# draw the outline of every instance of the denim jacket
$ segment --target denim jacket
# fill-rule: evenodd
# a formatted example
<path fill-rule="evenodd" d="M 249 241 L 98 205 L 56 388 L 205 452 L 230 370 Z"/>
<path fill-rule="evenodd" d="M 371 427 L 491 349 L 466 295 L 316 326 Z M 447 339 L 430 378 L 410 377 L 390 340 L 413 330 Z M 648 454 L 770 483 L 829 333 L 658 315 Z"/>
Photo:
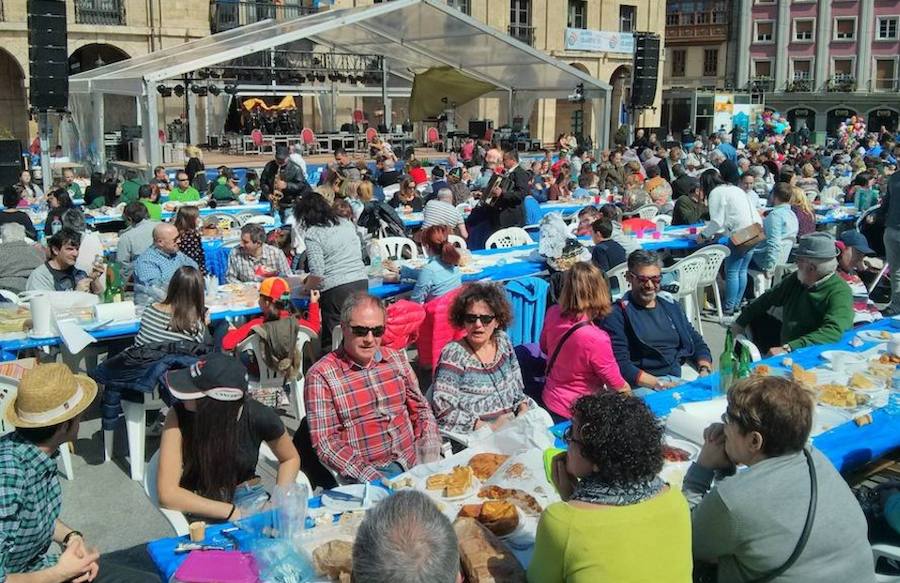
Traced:
<path fill-rule="evenodd" d="M 796 239 L 798 231 L 798 220 L 790 205 L 786 203 L 777 205 L 765 218 L 763 222 L 766 240 L 760 244 L 759 250 L 760 255 L 756 262 L 764 271 L 772 271 L 782 260 L 783 246 L 791 244 Z M 791 239 L 790 244 L 785 239 Z"/>

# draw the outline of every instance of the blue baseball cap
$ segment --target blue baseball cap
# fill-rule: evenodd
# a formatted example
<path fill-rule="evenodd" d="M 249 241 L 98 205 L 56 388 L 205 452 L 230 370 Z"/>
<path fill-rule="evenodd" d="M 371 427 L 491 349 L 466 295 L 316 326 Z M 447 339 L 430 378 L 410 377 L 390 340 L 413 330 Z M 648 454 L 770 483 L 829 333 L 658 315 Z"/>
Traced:
<path fill-rule="evenodd" d="M 865 255 L 874 255 L 875 251 L 870 247 L 865 236 L 856 229 L 844 231 L 839 237 L 839 240 L 847 246 L 852 247 L 856 249 Z"/>

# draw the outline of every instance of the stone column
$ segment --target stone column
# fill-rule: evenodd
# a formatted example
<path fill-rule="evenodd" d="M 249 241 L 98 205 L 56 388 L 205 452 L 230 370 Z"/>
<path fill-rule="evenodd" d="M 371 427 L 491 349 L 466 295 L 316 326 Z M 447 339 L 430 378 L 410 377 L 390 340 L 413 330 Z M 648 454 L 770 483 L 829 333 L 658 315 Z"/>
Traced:
<path fill-rule="evenodd" d="M 824 87 L 827 83 L 830 69 L 830 58 L 829 47 L 832 33 L 831 0 L 819 0 L 816 18 L 816 35 L 815 72 L 815 84 L 817 90 Z M 817 120 L 817 131 L 819 129 Z"/>
<path fill-rule="evenodd" d="M 751 7 L 752 0 L 738 0 L 737 5 L 737 13 L 732 16 L 737 19 L 737 50 L 736 87 L 743 88 L 748 84 L 750 75 L 750 49 L 753 24 L 751 18 Z M 822 0 L 826 2 L 829 0 Z"/>
<path fill-rule="evenodd" d="M 790 38 L 791 30 L 790 7 L 791 0 L 778 0 L 778 10 L 774 29 L 776 44 L 775 73 L 775 91 L 779 92 L 783 91 L 788 81 L 789 61 L 787 48 Z"/>
<path fill-rule="evenodd" d="M 860 0 L 860 11 L 857 23 L 857 40 L 856 83 L 856 91 L 869 91 L 869 85 L 871 66 L 871 48 L 874 35 L 873 27 L 874 23 L 873 8 L 874 0 Z"/>

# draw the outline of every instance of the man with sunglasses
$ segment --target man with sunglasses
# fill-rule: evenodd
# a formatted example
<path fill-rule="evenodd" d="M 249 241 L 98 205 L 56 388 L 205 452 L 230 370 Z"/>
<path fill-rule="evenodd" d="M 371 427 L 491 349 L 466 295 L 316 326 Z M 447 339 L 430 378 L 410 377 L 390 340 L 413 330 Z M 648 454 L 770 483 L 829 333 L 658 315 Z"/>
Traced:
<path fill-rule="evenodd" d="M 693 327 L 679 304 L 659 296 L 661 281 L 660 259 L 654 251 L 636 250 L 629 255 L 626 277 L 632 289 L 615 303 L 610 314 L 602 320 L 601 325 L 610 336 L 614 353 L 623 377 L 633 387 L 641 387 L 652 390 L 660 390 L 680 384 L 682 364 L 692 362 L 703 377 L 712 371 L 712 356 L 709 348 L 702 337 Z"/>
<path fill-rule="evenodd" d="M 199 191 L 190 184 L 190 180 L 187 173 L 183 171 L 179 171 L 176 175 L 176 182 L 175 186 L 169 193 L 169 202 L 194 202 L 200 200 L 200 196 Z"/>
<path fill-rule="evenodd" d="M 419 389 L 417 378 L 403 352 L 380 346 L 385 329 L 385 310 L 381 300 L 363 292 L 348 297 L 341 312 L 342 347 L 316 362 L 307 374 L 305 399 L 307 404 L 311 442 L 321 462 L 343 477 L 362 482 L 398 475 L 416 465 L 417 444 L 440 448 L 440 439 L 435 418 L 427 401 Z"/>

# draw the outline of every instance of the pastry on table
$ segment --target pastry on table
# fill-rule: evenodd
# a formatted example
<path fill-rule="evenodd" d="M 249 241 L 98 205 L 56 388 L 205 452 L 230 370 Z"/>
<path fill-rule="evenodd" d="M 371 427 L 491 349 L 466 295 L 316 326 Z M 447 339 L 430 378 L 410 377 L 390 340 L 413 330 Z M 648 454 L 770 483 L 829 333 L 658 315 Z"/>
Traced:
<path fill-rule="evenodd" d="M 542 507 L 533 496 L 519 489 L 508 489 L 497 486 L 487 486 L 480 489 L 478 496 L 484 498 L 492 500 L 503 500 L 508 501 L 524 511 L 538 516 L 542 511 Z"/>
<path fill-rule="evenodd" d="M 807 386 L 808 387 L 814 387 L 817 383 L 817 376 L 815 371 L 808 371 L 798 364 L 793 364 L 791 368 L 792 372 L 792 378 L 799 383 Z"/>
<path fill-rule="evenodd" d="M 526 571 L 512 553 L 495 535 L 473 518 L 456 518 L 453 526 L 457 536 L 464 580 L 470 583 L 526 583 Z"/>
<path fill-rule="evenodd" d="M 482 480 L 488 480 L 497 470 L 510 456 L 494 453 L 478 453 L 469 460 L 468 465 L 473 471 L 475 476 Z"/>
<path fill-rule="evenodd" d="M 455 466 L 448 477 L 444 493 L 444 497 L 454 497 L 464 495 L 472 486 L 474 476 L 471 468 L 467 466 Z"/>

